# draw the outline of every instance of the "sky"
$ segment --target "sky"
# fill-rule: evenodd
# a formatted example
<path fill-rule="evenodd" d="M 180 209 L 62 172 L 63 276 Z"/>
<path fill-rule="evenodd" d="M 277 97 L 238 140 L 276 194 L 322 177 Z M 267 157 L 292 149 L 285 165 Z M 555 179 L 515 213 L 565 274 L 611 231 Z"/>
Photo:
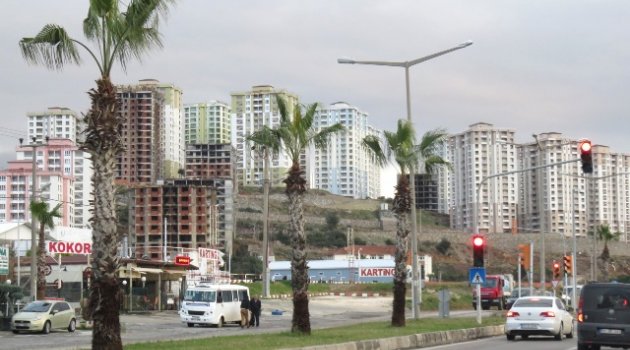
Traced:
<path fill-rule="evenodd" d="M 532 133 L 559 132 L 572 139 L 589 138 L 595 144 L 610 146 L 612 152 L 630 153 L 630 127 L 628 89 L 630 82 L 630 2 L 623 0 L 476 0 L 389 0 L 232 0 L 228 1 L 184 0 L 176 3 L 160 27 L 164 48 L 154 50 L 140 62 L 132 61 L 125 72 L 116 69 L 111 76 L 115 84 L 132 84 L 141 79 L 151 78 L 174 84 L 182 89 L 184 103 L 218 100 L 230 103 L 230 93 L 249 90 L 254 85 L 270 85 L 298 94 L 302 102 L 327 104 L 344 101 L 369 114 L 369 124 L 381 129 L 394 130 L 398 119 L 406 119 L 405 75 L 401 67 L 337 64 L 338 58 L 379 61 L 408 61 L 450 48 L 471 40 L 473 45 L 413 66 L 410 70 L 412 120 L 418 134 L 438 128 L 454 133 L 464 132 L 472 123 L 484 122 L 515 130 L 517 142 L 533 142 Z M 13 158 L 19 135 L 26 135 L 26 114 L 57 106 L 68 107 L 82 114 L 89 106 L 87 93 L 98 77 L 98 70 L 86 52 L 82 52 L 82 66 L 69 66 L 60 72 L 27 64 L 22 57 L 18 45 L 20 38 L 35 36 L 45 24 L 54 23 L 65 27 L 72 37 L 88 44 L 80 28 L 89 4 L 88 0 L 2 0 L 4 17 L 0 24 L 0 140 L 0 169 Z"/>

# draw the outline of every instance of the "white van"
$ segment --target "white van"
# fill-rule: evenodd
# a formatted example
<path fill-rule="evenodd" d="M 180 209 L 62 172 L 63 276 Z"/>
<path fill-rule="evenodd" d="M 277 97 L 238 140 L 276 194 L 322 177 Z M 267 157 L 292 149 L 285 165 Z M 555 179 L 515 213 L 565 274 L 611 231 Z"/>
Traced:
<path fill-rule="evenodd" d="M 240 323 L 240 304 L 245 296 L 250 299 L 248 288 L 244 286 L 227 284 L 199 284 L 186 290 L 179 312 L 181 321 L 187 324 L 188 327 L 192 327 L 196 324 L 203 325 L 213 325 L 220 327 L 227 323 Z"/>

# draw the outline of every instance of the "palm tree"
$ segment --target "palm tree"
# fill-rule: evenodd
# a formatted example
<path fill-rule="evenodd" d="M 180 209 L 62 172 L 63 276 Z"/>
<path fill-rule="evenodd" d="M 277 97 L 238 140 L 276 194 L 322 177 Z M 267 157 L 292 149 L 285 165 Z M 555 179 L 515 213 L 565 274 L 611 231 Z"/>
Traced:
<path fill-rule="evenodd" d="M 428 131 L 423 137 L 420 144 L 416 144 L 415 132 L 411 123 L 405 120 L 399 120 L 396 132 L 385 131 L 382 138 L 375 135 L 370 135 L 364 138 L 363 145 L 374 158 L 375 162 L 381 166 L 393 162 L 399 167 L 400 171 L 395 188 L 395 193 L 392 209 L 397 220 L 397 237 L 395 257 L 395 268 L 393 292 L 393 308 L 391 326 L 402 327 L 406 324 L 405 317 L 406 281 L 407 274 L 406 259 L 408 253 L 409 237 L 409 217 L 411 209 L 411 197 L 408 171 L 422 160 L 427 173 L 432 173 L 438 165 L 448 165 L 446 161 L 436 154 L 437 147 L 445 141 L 446 134 L 443 130 Z"/>
<path fill-rule="evenodd" d="M 597 226 L 597 230 L 596 234 L 598 240 L 604 240 L 604 248 L 601 255 L 599 257 L 602 261 L 604 263 L 601 269 L 604 275 L 604 279 L 608 279 L 608 263 L 610 260 L 610 252 L 608 249 L 608 241 L 617 240 L 621 234 L 620 232 L 610 232 L 610 226 L 606 225 Z"/>
<path fill-rule="evenodd" d="M 116 158 L 124 149 L 119 132 L 122 116 L 118 111 L 119 105 L 116 95 L 116 90 L 110 78 L 112 70 L 117 62 L 124 71 L 133 58 L 139 59 L 154 47 L 162 47 L 158 28 L 159 20 L 167 14 L 169 6 L 175 0 L 91 0 L 87 16 L 83 22 L 83 32 L 88 41 L 94 44 L 92 48 L 68 34 L 64 28 L 54 24 L 47 24 L 35 37 L 23 38 L 19 43 L 23 57 L 30 63 L 43 65 L 50 69 L 61 70 L 68 64 L 81 64 L 79 49 L 85 49 L 96 65 L 100 75 L 96 81 L 96 87 L 88 92 L 92 104 L 84 119 L 86 125 L 84 141 L 80 143 L 81 149 L 91 154 L 94 170 L 92 181 L 94 196 L 91 222 L 93 230 L 93 254 L 92 267 L 94 282 L 91 286 L 89 307 L 94 321 L 92 343 L 92 349 L 121 349 L 119 313 L 121 298 L 116 272 L 119 265 L 119 258 L 117 253 L 116 212 L 114 174 Z"/>
<path fill-rule="evenodd" d="M 51 230 L 55 228 L 54 219 L 62 216 L 59 210 L 62 204 L 59 204 L 49 211 L 49 206 L 47 202 L 33 201 L 30 205 L 30 210 L 32 214 L 37 220 L 39 224 L 38 233 L 37 264 L 37 300 L 41 300 L 45 299 L 46 283 L 45 275 L 46 265 L 45 234 L 46 226 Z"/>
<path fill-rule="evenodd" d="M 277 97 L 278 108 L 281 116 L 279 126 L 273 129 L 268 128 L 261 132 L 272 134 L 270 147 L 282 147 L 291 161 L 291 166 L 284 182 L 286 186 L 285 192 L 288 198 L 289 222 L 292 249 L 291 266 L 293 301 L 292 332 L 302 334 L 311 335 L 308 293 L 309 279 L 307 261 L 307 255 L 305 251 L 306 239 L 304 227 L 303 204 L 303 196 L 306 191 L 306 181 L 303 170 L 300 165 L 300 157 L 308 147 L 313 146 L 317 149 L 325 148 L 330 135 L 345 129 L 339 123 L 317 130 L 314 124 L 314 118 L 317 108 L 317 103 L 306 106 L 303 112 L 301 105 L 296 104 L 291 110 L 287 108 L 286 103 L 281 97 Z"/>
<path fill-rule="evenodd" d="M 262 273 L 263 289 L 262 293 L 264 297 L 269 297 L 269 288 L 268 258 L 269 249 L 268 251 L 269 237 L 268 233 L 269 205 L 269 192 L 270 188 L 269 169 L 269 156 L 278 154 L 281 148 L 281 144 L 278 139 L 274 137 L 272 130 L 266 126 L 246 137 L 246 141 L 253 143 L 252 150 L 258 148 L 263 154 L 263 211 L 263 241 L 262 248 L 263 264 Z"/>

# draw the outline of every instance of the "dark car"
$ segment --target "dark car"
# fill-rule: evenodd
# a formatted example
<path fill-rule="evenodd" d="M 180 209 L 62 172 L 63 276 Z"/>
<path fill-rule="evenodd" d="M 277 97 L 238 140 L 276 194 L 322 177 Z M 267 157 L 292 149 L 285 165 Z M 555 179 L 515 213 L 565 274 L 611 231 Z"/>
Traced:
<path fill-rule="evenodd" d="M 578 350 L 599 350 L 601 346 L 630 348 L 630 284 L 614 283 L 592 283 L 585 285 L 582 289 L 579 300 L 577 312 L 578 329 Z"/>
<path fill-rule="evenodd" d="M 520 293 L 520 295 L 518 289 L 516 289 L 512 292 L 510 297 L 508 297 L 506 303 L 505 307 L 506 309 L 510 309 L 516 300 L 521 297 L 529 296 L 530 292 L 529 288 L 521 288 Z"/>

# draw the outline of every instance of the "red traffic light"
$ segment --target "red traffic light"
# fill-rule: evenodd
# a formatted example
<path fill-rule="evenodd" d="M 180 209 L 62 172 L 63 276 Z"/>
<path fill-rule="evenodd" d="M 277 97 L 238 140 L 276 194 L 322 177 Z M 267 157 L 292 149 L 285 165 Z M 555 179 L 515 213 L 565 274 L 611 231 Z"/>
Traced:
<path fill-rule="evenodd" d="M 473 242 L 472 240 L 473 246 L 478 247 L 482 247 L 485 243 L 485 241 L 483 237 L 479 236 L 475 236 L 474 238 L 473 236 Z"/>
<path fill-rule="evenodd" d="M 560 268 L 560 264 L 558 262 L 554 262 L 553 264 L 553 268 L 555 269 L 559 269 Z"/>
<path fill-rule="evenodd" d="M 579 141 L 578 149 L 580 153 L 580 161 L 581 159 L 583 173 L 592 173 L 593 171 L 592 147 L 591 141 L 587 139 L 584 139 Z"/>

